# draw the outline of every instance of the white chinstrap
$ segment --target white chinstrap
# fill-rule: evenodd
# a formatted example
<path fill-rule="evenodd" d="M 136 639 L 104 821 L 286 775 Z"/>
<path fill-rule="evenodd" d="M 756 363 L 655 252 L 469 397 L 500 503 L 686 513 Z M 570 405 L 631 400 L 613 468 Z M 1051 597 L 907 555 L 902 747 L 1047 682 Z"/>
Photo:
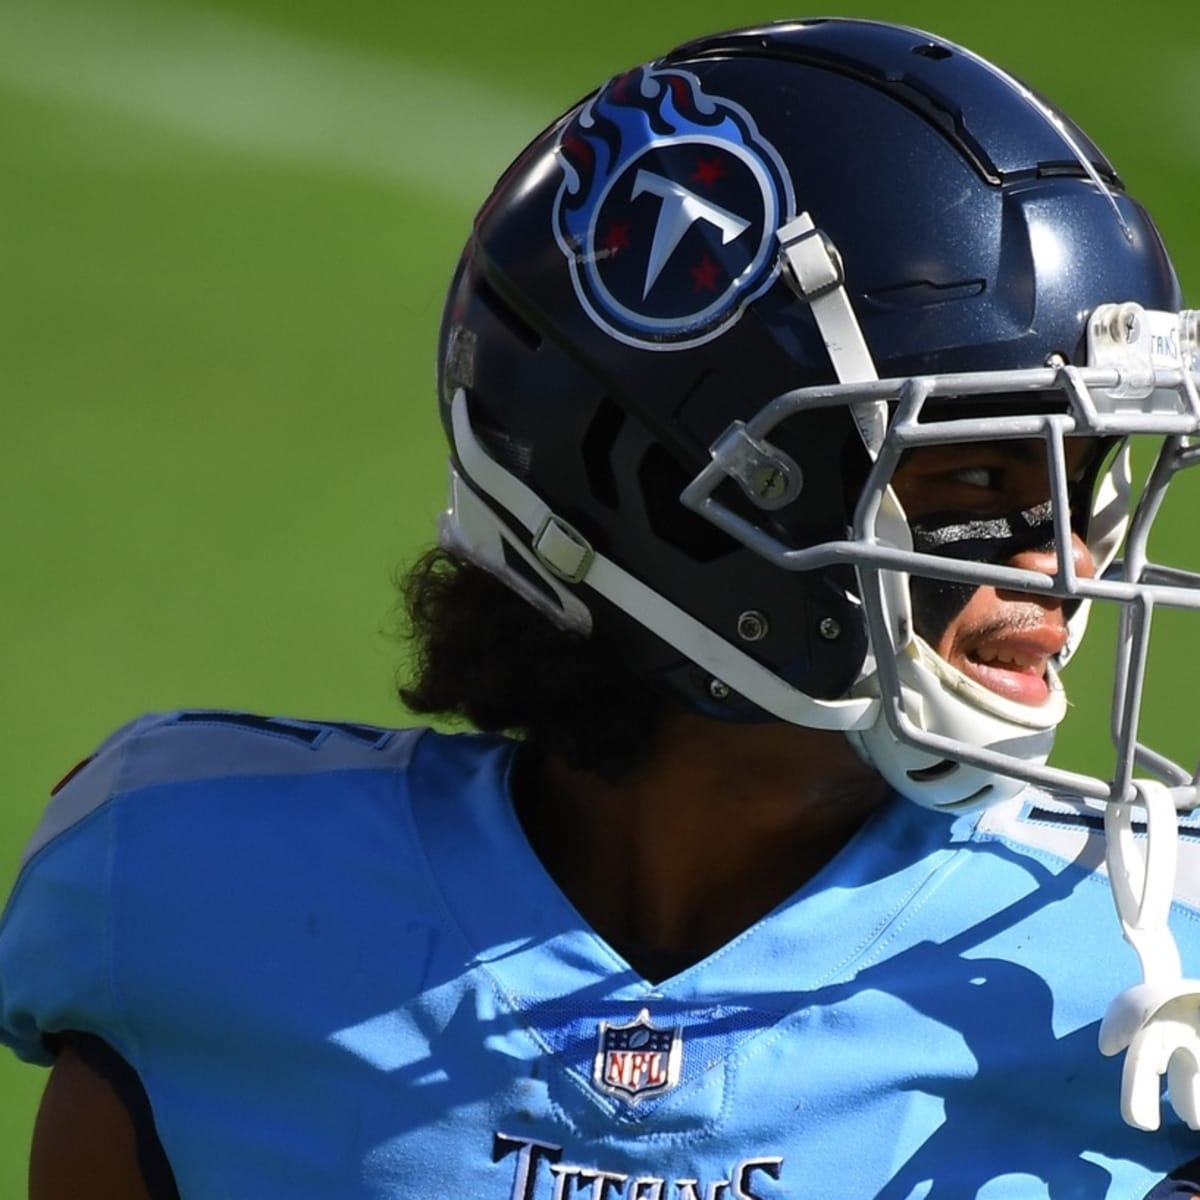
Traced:
<path fill-rule="evenodd" d="M 1178 834 L 1177 802 L 1170 789 L 1155 780 L 1137 780 L 1139 803 L 1110 803 L 1105 814 L 1107 867 L 1123 935 L 1138 955 L 1144 981 L 1123 991 L 1111 1003 L 1099 1031 L 1099 1047 L 1106 1056 L 1125 1052 L 1122 1079 L 1121 1114 L 1130 1125 L 1143 1130 L 1159 1129 L 1161 1078 L 1166 1077 L 1170 1103 L 1180 1118 L 1192 1129 L 1200 1129 L 1200 980 L 1183 978 L 1178 948 L 1167 924 L 1176 877 Z M 1145 841 L 1134 838 L 1133 815 L 1140 807 L 1145 811 L 1146 831 Z"/>

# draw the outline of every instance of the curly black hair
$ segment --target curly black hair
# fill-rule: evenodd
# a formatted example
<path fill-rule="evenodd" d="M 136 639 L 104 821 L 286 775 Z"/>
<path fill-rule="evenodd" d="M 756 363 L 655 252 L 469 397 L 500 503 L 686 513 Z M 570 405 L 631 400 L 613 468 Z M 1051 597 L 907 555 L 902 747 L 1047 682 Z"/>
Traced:
<path fill-rule="evenodd" d="M 399 583 L 405 620 L 404 636 L 413 650 L 397 684 L 400 698 L 411 712 L 470 724 L 481 731 L 506 733 L 521 738 L 533 752 L 558 757 L 570 767 L 618 783 L 653 755 L 664 723 L 680 707 L 622 668 L 620 656 L 598 639 L 563 630 L 491 574 L 436 547 L 418 558 Z"/>

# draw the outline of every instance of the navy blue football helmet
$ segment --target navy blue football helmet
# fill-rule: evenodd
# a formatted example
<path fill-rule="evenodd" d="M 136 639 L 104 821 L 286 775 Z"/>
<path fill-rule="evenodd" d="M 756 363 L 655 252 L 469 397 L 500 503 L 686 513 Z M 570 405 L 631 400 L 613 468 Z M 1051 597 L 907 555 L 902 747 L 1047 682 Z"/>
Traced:
<path fill-rule="evenodd" d="M 1066 702 L 1053 667 L 1049 701 L 1035 708 L 999 697 L 942 662 L 914 627 L 910 577 L 1069 596 L 1072 651 L 1094 598 L 1122 604 L 1135 624 L 1153 575 L 1158 602 L 1196 606 L 1194 581 L 1155 575 L 1139 553 L 1114 566 L 1129 519 L 1128 456 L 1118 449 L 1082 483 L 1064 476 L 1064 437 L 1088 436 L 1117 447 L 1134 431 L 1165 437 L 1164 481 L 1200 417 L 1194 378 L 1195 322 L 1182 308 L 1175 272 L 1153 223 L 1088 136 L 1024 85 L 967 50 L 908 28 L 832 18 L 776 24 L 698 40 L 616 77 L 554 123 L 511 166 L 481 210 L 447 298 L 440 351 L 440 401 L 453 448 L 453 501 L 442 532 L 447 547 L 494 572 L 563 626 L 603 638 L 641 678 L 715 718 L 784 720 L 844 732 L 901 793 L 932 807 L 958 809 L 1003 798 L 1028 780 L 1065 784 L 1099 800 L 1129 795 L 1135 758 L 1172 786 L 1196 789 L 1194 774 L 1136 745 L 1135 720 L 1122 721 L 1114 778 L 1079 775 L 1044 765 Z M 1049 537 L 1086 536 L 1099 567 L 1097 579 L 1037 573 L 935 552 L 915 538 L 889 481 L 908 448 L 940 441 L 1044 438 L 1051 467 Z M 1122 674 L 1121 712 L 1141 668 L 1132 660 Z"/>
<path fill-rule="evenodd" d="M 1088 136 L 1031 90 L 968 50 L 907 28 L 832 18 L 776 24 L 697 40 L 615 78 L 547 128 L 511 166 L 481 210 L 448 294 L 440 347 L 440 402 L 451 445 L 451 504 L 442 525 L 443 546 L 494 573 L 563 627 L 599 638 L 648 684 L 715 718 L 780 720 L 843 732 L 897 791 L 922 805 L 956 812 L 1005 799 L 1031 783 L 1064 788 L 1103 807 L 1117 915 L 1141 962 L 1143 981 L 1115 999 L 1101 1027 L 1101 1049 L 1126 1053 L 1121 1110 L 1132 1125 L 1157 1127 L 1161 1075 L 1183 1119 L 1200 1129 L 1200 981 L 1185 981 L 1166 921 L 1175 877 L 1176 808 L 1197 805 L 1197 771 L 1143 745 L 1137 729 L 1150 625 L 1156 607 L 1200 608 L 1200 577 L 1151 562 L 1147 537 L 1172 477 L 1200 461 L 1197 312 L 1183 311 L 1174 268 L 1150 219 Z M 922 626 L 922 608 L 984 587 L 1058 598 L 1069 625 L 1036 705 L 1000 695 L 938 656 Z M 925 526 L 906 514 L 891 481 L 912 449 L 995 440 L 1044 442 L 1048 500 L 1020 513 Z M 1115 604 L 1119 618 L 1111 774 L 1079 774 L 1046 763 L 1066 702 L 1057 671 L 1078 644 L 1093 601 Z M 1150 474 L 1135 488 L 1127 445 L 1138 434 L 1155 446 Z M 1107 448 L 1083 474 L 1067 472 L 1069 438 Z M 1052 571 L 1018 568 L 1018 546 L 1054 549 Z M 1083 539 L 1096 571 L 1077 569 L 1073 551 Z M 1135 808 L 1147 836 L 1133 837 Z"/>

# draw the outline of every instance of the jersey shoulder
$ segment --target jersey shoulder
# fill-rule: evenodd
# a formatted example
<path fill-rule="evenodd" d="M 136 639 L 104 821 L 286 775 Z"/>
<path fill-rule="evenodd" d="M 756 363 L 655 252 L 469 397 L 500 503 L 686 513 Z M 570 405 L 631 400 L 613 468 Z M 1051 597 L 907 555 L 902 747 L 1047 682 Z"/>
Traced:
<path fill-rule="evenodd" d="M 117 730 L 55 787 L 40 823 L 26 847 L 23 864 L 62 834 L 114 799 L 151 789 L 176 787 L 203 781 L 235 787 L 260 778 L 369 770 L 405 770 L 425 729 L 393 729 L 352 722 L 320 721 L 270 716 L 229 710 L 187 709 L 141 716 Z"/>
<path fill-rule="evenodd" d="M 1012 799 L 986 810 L 975 825 L 975 837 L 980 840 L 1000 840 L 1020 851 L 1065 864 L 1075 864 L 1089 872 L 1105 877 L 1105 805 L 1064 792 L 1029 788 Z M 1179 816 L 1178 862 L 1175 893 L 1177 902 L 1200 911 L 1200 810 Z M 1144 832 L 1145 821 L 1134 816 L 1134 834 Z"/>

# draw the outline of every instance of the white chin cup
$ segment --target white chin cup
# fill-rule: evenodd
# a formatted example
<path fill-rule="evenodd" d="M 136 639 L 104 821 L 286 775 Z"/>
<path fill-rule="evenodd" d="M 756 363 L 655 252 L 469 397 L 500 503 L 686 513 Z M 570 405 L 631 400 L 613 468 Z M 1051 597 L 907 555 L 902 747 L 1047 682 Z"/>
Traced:
<path fill-rule="evenodd" d="M 946 663 L 919 637 L 897 656 L 902 712 L 916 730 L 958 742 L 966 750 L 985 749 L 1014 758 L 1014 767 L 1046 763 L 1057 729 L 1066 712 L 1066 697 L 1054 667 L 1046 669 L 1050 694 L 1045 703 L 1036 707 L 1013 702 L 988 690 Z M 925 807 L 957 812 L 988 806 L 1013 796 L 1027 785 L 1022 781 L 910 743 L 887 724 L 887 698 L 873 726 L 846 734 L 859 754 L 882 775 L 900 795 Z M 878 695 L 877 676 L 872 691 Z"/>

